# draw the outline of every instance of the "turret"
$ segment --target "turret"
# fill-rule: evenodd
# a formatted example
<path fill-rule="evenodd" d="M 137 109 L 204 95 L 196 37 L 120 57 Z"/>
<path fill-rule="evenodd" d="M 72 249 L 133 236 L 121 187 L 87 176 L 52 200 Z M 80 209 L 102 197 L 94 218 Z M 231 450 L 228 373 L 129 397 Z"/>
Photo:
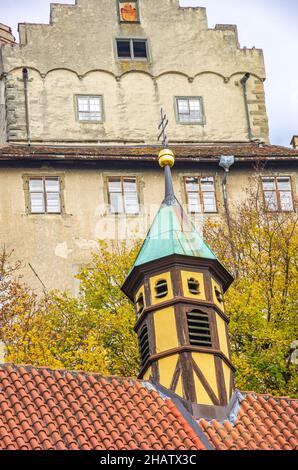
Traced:
<path fill-rule="evenodd" d="M 233 280 L 232 276 L 218 260 L 189 219 L 174 195 L 171 172 L 171 168 L 174 164 L 174 155 L 169 149 L 163 149 L 159 155 L 159 163 L 165 173 L 165 197 L 122 289 L 135 305 L 136 319 L 135 330 L 138 336 L 141 361 L 139 379 L 154 380 L 193 404 L 215 406 L 226 406 L 233 393 L 233 375 L 235 370 L 231 362 L 228 329 L 228 318 L 225 313 L 224 294 Z"/>

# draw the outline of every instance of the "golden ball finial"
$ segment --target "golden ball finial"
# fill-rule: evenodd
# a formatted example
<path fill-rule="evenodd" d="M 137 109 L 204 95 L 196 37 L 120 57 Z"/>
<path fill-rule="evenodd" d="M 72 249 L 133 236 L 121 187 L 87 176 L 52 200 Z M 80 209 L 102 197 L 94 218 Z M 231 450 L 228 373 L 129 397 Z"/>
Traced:
<path fill-rule="evenodd" d="M 173 167 L 175 162 L 175 159 L 174 154 L 171 150 L 167 149 L 164 149 L 159 152 L 158 158 L 159 166 L 163 168 L 168 165 L 168 166 Z"/>

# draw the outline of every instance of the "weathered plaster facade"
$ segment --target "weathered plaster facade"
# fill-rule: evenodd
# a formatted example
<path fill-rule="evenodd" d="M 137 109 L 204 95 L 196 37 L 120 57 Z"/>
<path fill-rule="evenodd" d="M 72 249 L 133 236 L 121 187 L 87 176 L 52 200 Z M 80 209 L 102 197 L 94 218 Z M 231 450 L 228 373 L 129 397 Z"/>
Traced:
<path fill-rule="evenodd" d="M 218 167 L 220 155 L 237 155 L 234 142 L 238 142 L 239 158 L 231 170 L 228 182 L 228 199 L 236 203 L 245 196 L 245 190 L 250 184 L 250 177 L 255 176 L 254 162 L 241 161 L 241 145 L 252 147 L 244 152 L 249 157 L 259 152 L 263 166 L 262 175 L 292 176 L 293 200 L 297 199 L 297 172 L 295 166 L 298 154 L 293 150 L 289 159 L 266 162 L 270 149 L 262 158 L 262 148 L 249 143 L 248 123 L 241 80 L 246 73 L 251 73 L 246 85 L 249 121 L 253 140 L 268 142 L 268 126 L 263 82 L 265 78 L 263 55 L 260 49 L 243 49 L 239 46 L 236 27 L 232 25 L 217 25 L 214 30 L 208 28 L 205 8 L 180 8 L 178 0 L 139 0 L 140 24 L 119 24 L 115 0 L 77 0 L 75 5 L 52 4 L 50 24 L 19 24 L 20 43 L 0 45 L 0 244 L 15 250 L 14 257 L 23 260 L 25 280 L 38 289 L 42 287 L 40 279 L 47 288 L 67 289 L 77 292 L 78 284 L 73 277 L 80 267 L 87 264 L 97 239 L 120 239 L 143 238 L 163 198 L 163 176 L 154 159 L 159 149 L 148 151 L 148 160 L 128 157 L 125 149 L 132 149 L 137 153 L 151 144 L 156 144 L 157 126 L 161 105 L 169 117 L 169 145 L 189 149 L 186 162 L 178 161 L 173 172 L 175 192 L 181 202 L 186 203 L 183 176 L 214 176 L 218 212 L 207 217 L 218 218 L 223 211 L 222 180 L 223 170 Z M 62 214 L 29 214 L 26 177 L 59 175 L 62 183 Z M 110 215 L 106 181 L 108 176 L 131 176 L 138 177 L 139 186 L 138 195 L 141 208 L 138 216 Z M 174 99 L 179 96 L 202 96 L 204 111 L 204 123 L 183 125 L 176 121 Z M 116 58 L 116 38 L 147 38 L 149 61 L 121 61 Z M 80 122 L 77 118 L 76 95 L 99 95 L 103 96 L 104 122 Z M 28 144 L 23 72 L 24 67 L 28 70 L 28 118 L 31 146 L 24 146 L 25 152 L 20 159 L 16 154 L 20 144 Z M 101 161 L 92 158 L 92 153 L 113 146 L 124 156 L 112 159 L 104 152 Z M 57 158 L 36 158 L 37 144 L 46 153 L 57 152 Z M 225 149 L 216 151 L 211 162 L 207 145 L 215 146 L 216 142 L 224 143 Z M 203 148 L 203 160 L 191 157 L 197 146 Z M 73 149 L 74 157 L 69 160 L 60 145 Z M 195 221 L 198 227 L 206 216 L 197 216 Z M 40 277 L 38 281 L 31 266 Z"/>
<path fill-rule="evenodd" d="M 163 197 L 164 187 L 163 174 L 155 163 L 114 162 L 108 163 L 73 162 L 67 163 L 62 161 L 57 163 L 49 162 L 40 163 L 0 162 L 0 225 L 1 243 L 5 242 L 8 247 L 15 249 L 14 257 L 24 260 L 24 273 L 26 281 L 38 289 L 42 287 L 40 282 L 35 276 L 29 264 L 34 268 L 47 288 L 69 289 L 76 294 L 79 285 L 74 277 L 79 268 L 87 264 L 90 258 L 90 252 L 97 248 L 97 239 L 112 240 L 131 240 L 144 238 Z M 62 214 L 30 214 L 26 209 L 26 189 L 24 185 L 24 177 L 29 175 L 33 176 L 44 175 L 60 175 L 63 180 L 63 192 L 64 206 Z M 106 176 L 137 176 L 139 181 L 139 196 L 141 204 L 140 214 L 136 216 L 110 214 L 107 196 Z M 217 164 L 181 164 L 177 163 L 173 171 L 173 177 L 175 193 L 187 211 L 185 188 L 183 177 L 193 175 L 214 176 L 215 180 L 218 213 L 210 215 L 195 215 L 194 221 L 199 231 L 207 217 L 217 220 L 224 211 L 222 189 L 221 184 L 223 173 Z M 251 164 L 239 164 L 231 170 L 227 187 L 230 202 L 236 203 L 245 197 L 246 190 L 256 176 L 276 175 L 280 176 L 292 174 L 293 179 L 294 197 L 297 202 L 298 175 L 294 165 L 276 163 L 265 168 L 257 175 Z"/>
<path fill-rule="evenodd" d="M 6 89 L 7 127 L 7 141 L 12 142 L 26 142 L 26 128 L 22 69 L 26 67 L 29 73 L 28 94 L 31 142 L 56 143 L 115 143 L 144 144 L 156 142 L 156 123 L 162 105 L 170 119 L 170 141 L 178 142 L 248 141 L 248 127 L 242 88 L 240 81 L 245 72 L 252 73 L 247 85 L 249 111 L 253 138 L 268 141 L 268 129 L 263 82 L 265 75 L 262 49 L 239 48 L 236 26 L 230 25 L 217 25 L 214 30 L 208 28 L 205 8 L 180 8 L 178 0 L 140 0 L 140 24 L 123 24 L 118 21 L 116 0 L 77 0 L 76 5 L 51 4 L 50 24 L 19 24 L 20 44 L 3 46 L 2 84 Z M 175 96 L 202 96 L 206 123 L 197 125 L 181 125 L 176 122 L 174 100 Z M 104 103 L 104 123 L 82 123 L 76 119 L 75 96 L 85 94 L 102 95 Z M 148 61 L 136 61 L 118 60 L 116 56 L 116 38 L 147 38 L 149 56 Z"/>

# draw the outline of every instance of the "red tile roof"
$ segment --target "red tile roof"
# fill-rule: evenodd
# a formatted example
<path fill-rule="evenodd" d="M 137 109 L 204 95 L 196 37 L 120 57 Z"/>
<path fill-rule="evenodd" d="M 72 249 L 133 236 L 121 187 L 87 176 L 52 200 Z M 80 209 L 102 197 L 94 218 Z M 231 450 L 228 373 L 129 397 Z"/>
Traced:
<path fill-rule="evenodd" d="M 209 421 L 201 419 L 197 422 L 170 391 L 168 397 L 166 389 L 155 387 L 150 383 L 129 378 L 108 377 L 104 378 L 97 374 L 6 364 L 0 366 L 0 449 L 13 450 L 67 450 L 133 450 L 137 449 L 152 450 L 204 450 L 208 449 L 227 450 L 287 450 L 298 449 L 298 400 L 246 393 L 243 397 L 237 392 L 237 408 L 241 400 L 237 416 L 222 423 L 215 420 Z"/>
<path fill-rule="evenodd" d="M 298 404 L 297 400 L 286 398 L 276 398 L 269 395 L 258 395 L 254 393 L 246 393 L 240 405 L 240 409 L 233 424 L 227 420 L 221 423 L 215 420 L 209 422 L 204 419 L 200 419 L 199 423 L 212 445 L 218 450 L 298 450 Z"/>
<path fill-rule="evenodd" d="M 0 449 L 13 450 L 61 449 L 76 450 L 106 449 L 111 450 L 151 449 L 156 450 L 198 450 L 206 449 L 197 434 L 172 401 L 153 389 L 152 384 L 131 379 L 122 379 L 114 377 L 104 378 L 96 374 L 89 374 L 81 372 L 72 372 L 27 366 L 16 366 L 5 364 L 0 366 Z M 197 427 L 208 447 L 208 441 L 195 422 Z"/>
<path fill-rule="evenodd" d="M 100 160 L 135 160 L 150 161 L 155 160 L 160 147 L 156 146 L 126 146 L 122 145 L 116 146 L 63 146 L 42 146 L 12 145 L 8 145 L 0 146 L 0 160 L 22 160 L 26 159 L 39 160 Z M 169 145 L 175 154 L 177 161 L 218 161 L 218 157 L 222 155 L 233 155 L 240 160 L 273 159 L 292 160 L 298 158 L 298 149 L 295 150 L 290 148 L 275 145 L 241 144 L 232 144 L 194 145 Z"/>

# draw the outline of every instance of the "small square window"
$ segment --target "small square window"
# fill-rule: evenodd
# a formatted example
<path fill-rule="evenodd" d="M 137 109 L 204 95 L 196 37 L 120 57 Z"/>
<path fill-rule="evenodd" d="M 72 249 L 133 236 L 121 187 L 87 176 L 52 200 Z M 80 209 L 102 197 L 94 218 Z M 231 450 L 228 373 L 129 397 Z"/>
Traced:
<path fill-rule="evenodd" d="M 179 123 L 186 124 L 203 124 L 203 114 L 202 97 L 182 97 L 180 98 L 176 98 L 176 108 L 177 116 Z"/>
<path fill-rule="evenodd" d="M 262 186 L 265 206 L 266 210 L 270 212 L 285 211 L 293 211 L 294 209 L 291 181 L 291 177 L 276 177 L 262 177 Z"/>
<path fill-rule="evenodd" d="M 110 212 L 113 214 L 121 214 L 125 213 L 131 215 L 137 215 L 139 212 L 139 200 L 137 188 L 137 181 L 135 177 L 111 177 L 108 181 L 108 192 L 110 207 Z"/>
<path fill-rule="evenodd" d="M 188 209 L 189 213 L 217 213 L 217 208 L 215 191 L 214 178 L 212 177 L 185 177 L 186 196 L 187 194 Z"/>
<path fill-rule="evenodd" d="M 78 117 L 79 121 L 95 121 L 102 122 L 103 118 L 102 96 L 77 96 L 77 107 Z"/>
<path fill-rule="evenodd" d="M 116 39 L 117 49 L 117 55 L 119 59 L 138 60 L 147 60 L 148 58 L 147 41 L 140 39 Z"/>
<path fill-rule="evenodd" d="M 117 53 L 119 58 L 129 58 L 130 60 L 131 56 L 130 41 L 128 40 L 117 40 Z"/>
<path fill-rule="evenodd" d="M 134 58 L 139 58 L 146 59 L 147 57 L 147 48 L 146 41 L 139 41 L 135 40 L 137 41 L 133 41 L 133 50 Z"/>
<path fill-rule="evenodd" d="M 61 198 L 60 177 L 37 177 L 35 178 L 29 178 L 28 184 L 29 192 L 29 205 L 30 213 L 35 214 L 40 214 L 44 213 L 53 214 L 57 214 L 61 213 Z"/>

